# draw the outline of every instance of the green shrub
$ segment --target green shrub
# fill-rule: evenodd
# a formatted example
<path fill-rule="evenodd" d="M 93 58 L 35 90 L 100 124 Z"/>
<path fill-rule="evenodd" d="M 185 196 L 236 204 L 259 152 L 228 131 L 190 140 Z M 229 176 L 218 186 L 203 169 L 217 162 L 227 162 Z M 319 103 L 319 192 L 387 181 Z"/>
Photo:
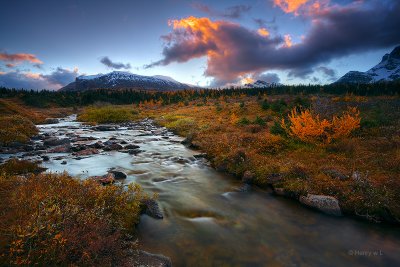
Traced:
<path fill-rule="evenodd" d="M 265 120 L 258 116 L 257 116 L 253 123 L 256 124 L 261 125 L 259 126 L 264 126 L 266 124 Z"/>
<path fill-rule="evenodd" d="M 136 119 L 138 112 L 130 108 L 113 106 L 106 106 L 104 107 L 90 107 L 85 109 L 83 113 L 79 115 L 78 120 L 86 122 L 99 123 L 115 123 L 126 122 L 131 121 Z"/>
<path fill-rule="evenodd" d="M 282 113 L 287 109 L 287 104 L 282 98 L 281 100 L 275 101 L 271 104 L 271 110 L 275 112 Z"/>
<path fill-rule="evenodd" d="M 239 126 L 240 125 L 247 125 L 251 123 L 250 120 L 244 117 L 242 118 L 238 121 Z"/>
<path fill-rule="evenodd" d="M 277 135 L 286 136 L 286 132 L 284 128 L 282 128 L 282 125 L 280 123 L 275 121 L 273 126 L 270 127 L 270 133 L 274 135 Z"/>
<path fill-rule="evenodd" d="M 265 100 L 261 103 L 261 107 L 263 110 L 267 110 L 270 109 L 271 105 L 270 104 L 267 100 Z"/>

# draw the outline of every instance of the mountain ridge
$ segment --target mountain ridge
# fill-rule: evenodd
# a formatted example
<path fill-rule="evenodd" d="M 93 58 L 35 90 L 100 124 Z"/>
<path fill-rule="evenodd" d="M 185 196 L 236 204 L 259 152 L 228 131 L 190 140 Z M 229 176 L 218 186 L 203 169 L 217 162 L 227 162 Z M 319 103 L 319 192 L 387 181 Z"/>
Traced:
<path fill-rule="evenodd" d="M 59 91 L 81 91 L 97 89 L 141 89 L 148 90 L 169 91 L 189 89 L 196 89 L 197 87 L 183 83 L 181 83 L 168 76 L 157 75 L 153 76 L 147 76 L 135 74 L 128 72 L 114 71 L 106 74 L 84 75 L 77 77 L 75 81 L 59 89 Z"/>
<path fill-rule="evenodd" d="M 365 84 L 370 83 L 391 81 L 400 80 L 400 46 L 398 46 L 393 49 L 391 53 L 388 53 L 383 56 L 381 62 L 365 72 L 355 71 L 351 71 L 347 73 L 334 83 L 360 83 Z"/>

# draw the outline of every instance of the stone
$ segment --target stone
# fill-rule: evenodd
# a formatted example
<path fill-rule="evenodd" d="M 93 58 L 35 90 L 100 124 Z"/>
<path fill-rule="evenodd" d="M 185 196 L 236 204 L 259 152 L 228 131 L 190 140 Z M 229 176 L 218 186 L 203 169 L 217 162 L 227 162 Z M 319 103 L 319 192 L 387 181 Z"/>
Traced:
<path fill-rule="evenodd" d="M 140 146 L 132 144 L 128 144 L 130 145 L 127 145 L 123 148 L 126 149 L 136 149 L 140 148 Z"/>
<path fill-rule="evenodd" d="M 102 141 L 97 141 L 99 142 L 94 142 L 96 143 L 89 145 L 92 147 L 98 149 L 103 149 L 105 146 Z"/>
<path fill-rule="evenodd" d="M 49 156 L 45 155 L 41 157 L 43 160 L 44 161 L 49 161 L 50 160 Z"/>
<path fill-rule="evenodd" d="M 115 144 L 106 145 L 108 146 L 104 147 L 104 151 L 114 151 L 121 150 L 123 147 L 119 144 L 113 143 Z"/>
<path fill-rule="evenodd" d="M 274 184 L 282 181 L 283 179 L 284 178 L 282 174 L 278 173 L 273 173 L 267 176 L 267 182 L 270 184 Z"/>
<path fill-rule="evenodd" d="M 59 119 L 55 118 L 46 118 L 44 122 L 44 124 L 55 124 L 59 123 Z"/>
<path fill-rule="evenodd" d="M 199 159 L 203 158 L 207 158 L 207 154 L 206 153 L 203 153 L 199 154 L 193 155 L 194 158 Z"/>
<path fill-rule="evenodd" d="M 331 196 L 319 195 L 307 194 L 307 196 L 300 196 L 299 201 L 303 204 L 310 207 L 321 211 L 327 214 L 337 216 L 341 216 L 342 214 L 339 204 L 337 199 Z"/>
<path fill-rule="evenodd" d="M 349 179 L 349 176 L 345 175 L 337 170 L 335 169 L 323 169 L 322 172 L 326 175 L 332 178 L 333 179 L 345 180 Z"/>
<path fill-rule="evenodd" d="M 170 258 L 160 254 L 153 254 L 145 251 L 139 250 L 134 258 L 134 261 L 133 266 L 137 266 L 156 267 L 172 267 L 172 263 L 170 259 Z"/>
<path fill-rule="evenodd" d="M 60 139 L 53 137 L 45 139 L 43 144 L 46 146 L 58 146 L 68 144 L 70 144 L 70 139 L 66 138 Z"/>
<path fill-rule="evenodd" d="M 109 173 L 112 173 L 114 175 L 115 179 L 119 180 L 120 179 L 125 179 L 127 178 L 127 174 L 121 171 L 113 170 L 109 171 Z"/>
<path fill-rule="evenodd" d="M 153 199 L 145 199 L 141 201 L 144 207 L 144 213 L 153 218 L 158 219 L 163 219 L 163 215 L 161 210 L 157 202 Z"/>
<path fill-rule="evenodd" d="M 86 156 L 90 155 L 99 154 L 99 151 L 95 148 L 88 148 L 84 150 L 83 150 L 73 153 L 73 155 L 78 156 Z"/>
<path fill-rule="evenodd" d="M 68 145 L 62 145 L 55 147 L 47 151 L 49 153 L 69 153 L 70 151 L 70 146 Z"/>
<path fill-rule="evenodd" d="M 113 174 L 112 173 L 108 173 L 108 174 L 101 176 L 93 176 L 88 178 L 92 180 L 93 180 L 103 185 L 107 185 L 112 184 L 115 182 L 115 178 Z"/>
<path fill-rule="evenodd" d="M 66 165 L 67 163 L 67 161 L 62 161 L 61 163 L 62 165 Z"/>
<path fill-rule="evenodd" d="M 114 131 L 116 128 L 114 126 L 110 125 L 97 125 L 99 126 L 93 127 L 94 130 L 99 131 Z"/>
<path fill-rule="evenodd" d="M 254 175 L 251 171 L 245 171 L 242 177 L 242 182 L 246 183 L 247 184 L 252 184 L 254 180 L 255 176 Z"/>

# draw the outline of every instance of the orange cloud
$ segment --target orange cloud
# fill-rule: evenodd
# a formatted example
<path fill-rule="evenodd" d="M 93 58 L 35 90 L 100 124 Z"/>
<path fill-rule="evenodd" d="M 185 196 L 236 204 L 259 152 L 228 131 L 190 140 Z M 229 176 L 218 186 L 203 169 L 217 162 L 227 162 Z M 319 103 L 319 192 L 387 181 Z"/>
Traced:
<path fill-rule="evenodd" d="M 309 0 L 274 0 L 274 3 L 275 5 L 280 7 L 284 12 L 289 13 L 296 13 L 300 7 L 306 4 Z"/>
<path fill-rule="evenodd" d="M 41 79 L 42 77 L 42 75 L 38 73 L 34 73 L 28 72 L 23 74 L 28 78 L 35 79 Z"/>
<path fill-rule="evenodd" d="M 19 62 L 27 61 L 33 63 L 38 64 L 42 64 L 44 63 L 35 56 L 36 55 L 23 53 L 12 54 L 4 53 L 0 53 L 0 60 L 4 61 Z"/>
<path fill-rule="evenodd" d="M 264 37 L 266 37 L 270 35 L 269 31 L 265 28 L 261 28 L 257 30 L 258 34 Z"/>
<path fill-rule="evenodd" d="M 241 79 L 240 83 L 243 85 L 251 83 L 254 83 L 254 79 L 253 79 L 250 77 L 245 77 Z"/>
<path fill-rule="evenodd" d="M 284 35 L 284 40 L 285 44 L 284 46 L 289 48 L 293 45 L 291 36 L 288 34 L 286 35 Z"/>

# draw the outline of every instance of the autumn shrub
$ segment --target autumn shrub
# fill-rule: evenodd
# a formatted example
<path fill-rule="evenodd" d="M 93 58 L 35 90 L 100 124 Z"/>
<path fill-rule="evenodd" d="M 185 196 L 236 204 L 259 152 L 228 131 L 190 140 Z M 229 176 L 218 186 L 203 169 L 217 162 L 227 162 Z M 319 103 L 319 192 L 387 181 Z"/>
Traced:
<path fill-rule="evenodd" d="M 5 266 L 13 265 L 66 266 L 118 266 L 123 265 L 123 261 L 128 258 L 126 254 L 130 248 L 134 248 L 134 243 L 131 239 L 131 235 L 139 218 L 140 210 L 140 200 L 143 196 L 141 189 L 136 185 L 129 185 L 127 189 L 122 186 L 102 186 L 93 181 L 83 181 L 72 178 L 65 174 L 58 175 L 52 174 L 33 175 L 26 177 L 0 174 L 0 265 Z"/>
<path fill-rule="evenodd" d="M 112 106 L 95 107 L 89 107 L 84 110 L 83 113 L 78 116 L 78 120 L 86 122 L 97 123 L 115 123 L 126 122 L 131 121 L 136 119 L 138 112 L 132 108 Z"/>
<path fill-rule="evenodd" d="M 19 160 L 14 158 L 9 160 L 5 163 L 0 165 L 0 174 L 5 174 L 5 173 L 9 174 L 18 175 L 31 173 L 35 173 L 37 174 L 45 170 L 44 168 L 40 167 L 38 163 L 29 161 L 27 160 Z"/>
<path fill-rule="evenodd" d="M 0 144 L 7 145 L 13 142 L 19 142 L 23 143 L 29 141 L 30 138 L 38 133 L 38 130 L 32 121 L 19 115 L 12 115 L 10 116 L 0 117 L 0 126 L 1 124 L 0 133 Z"/>
<path fill-rule="evenodd" d="M 340 116 L 333 116 L 332 120 L 322 119 L 318 115 L 313 113 L 311 110 L 307 109 L 299 111 L 295 107 L 289 115 L 289 119 L 288 123 L 282 118 L 281 126 L 285 129 L 289 136 L 293 137 L 307 143 L 322 143 L 329 144 L 332 140 L 347 137 L 356 129 L 360 127 L 360 120 L 359 111 L 355 108 L 349 108 Z"/>
<path fill-rule="evenodd" d="M 164 126 L 174 131 L 186 136 L 187 135 L 191 132 L 194 131 L 196 125 L 194 120 L 190 118 L 186 118 L 181 116 L 175 116 L 171 121 L 171 119 L 164 124 Z"/>

